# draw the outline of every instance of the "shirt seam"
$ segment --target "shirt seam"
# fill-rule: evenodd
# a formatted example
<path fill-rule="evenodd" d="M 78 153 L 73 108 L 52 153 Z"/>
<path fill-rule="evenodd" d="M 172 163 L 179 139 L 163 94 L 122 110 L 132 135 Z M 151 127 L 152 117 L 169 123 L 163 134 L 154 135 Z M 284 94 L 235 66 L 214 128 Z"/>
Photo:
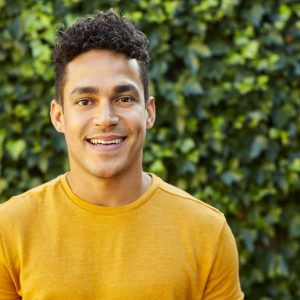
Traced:
<path fill-rule="evenodd" d="M 159 184 L 159 188 L 165 192 L 174 196 L 180 197 L 186 199 L 186 200 L 190 200 L 212 210 L 223 216 L 225 215 L 221 212 L 221 211 L 214 207 L 206 203 L 202 200 L 200 200 L 196 198 L 191 195 L 181 195 L 174 192 L 169 191 L 168 189 L 164 187 Z"/>
<path fill-rule="evenodd" d="M 150 201 L 152 200 L 156 192 L 157 194 L 157 188 L 158 190 L 159 186 L 154 190 L 151 196 L 151 197 L 139 205 L 131 209 L 127 210 L 123 212 L 110 214 L 111 213 L 105 213 L 97 212 L 81 206 L 77 202 L 72 200 L 61 179 L 59 182 L 59 183 L 61 186 L 63 191 L 66 196 L 71 202 L 74 205 L 80 209 L 93 215 L 107 217 L 116 217 L 120 216 L 127 215 L 139 209 L 145 205 Z"/>
<path fill-rule="evenodd" d="M 225 218 L 224 216 L 222 221 L 223 223 L 221 229 L 216 242 L 215 245 L 214 251 L 213 258 L 209 273 L 208 272 L 208 277 L 207 277 L 209 281 L 209 277 L 210 278 L 213 267 L 215 264 L 216 259 L 217 257 L 217 253 L 219 246 L 219 245 L 221 241 L 221 236 L 222 236 L 225 229 L 227 223 Z M 207 284 L 208 280 L 206 283 Z"/>
<path fill-rule="evenodd" d="M 14 276 L 12 276 L 12 273 L 9 267 L 8 267 L 9 265 L 6 252 L 5 249 L 3 239 L 1 235 L 1 232 L 0 234 L 0 242 L 1 246 L 0 246 L 2 250 L 1 252 L 2 252 L 1 256 L 3 260 L 3 263 L 6 268 L 6 269 L 10 276 L 16 290 L 16 284 L 14 278 Z M 16 292 L 17 294 L 17 291 Z"/>

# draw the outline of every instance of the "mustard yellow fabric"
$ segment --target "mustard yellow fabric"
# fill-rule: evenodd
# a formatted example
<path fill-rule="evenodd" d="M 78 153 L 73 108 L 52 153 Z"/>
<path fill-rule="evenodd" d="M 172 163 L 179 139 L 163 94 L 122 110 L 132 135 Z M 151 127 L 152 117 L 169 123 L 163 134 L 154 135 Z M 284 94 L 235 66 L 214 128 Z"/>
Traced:
<path fill-rule="evenodd" d="M 216 209 L 194 198 L 185 192 L 166 183 L 152 174 L 152 185 L 144 195 L 128 205 L 116 207 L 102 207 L 91 204 L 74 195 L 69 187 L 64 175 L 19 196 L 14 197 L 0 206 L 0 299 L 49 300 L 82 299 L 126 300 L 203 299 L 237 300 L 243 298 L 239 282 L 237 253 L 234 239 L 223 215 Z"/>

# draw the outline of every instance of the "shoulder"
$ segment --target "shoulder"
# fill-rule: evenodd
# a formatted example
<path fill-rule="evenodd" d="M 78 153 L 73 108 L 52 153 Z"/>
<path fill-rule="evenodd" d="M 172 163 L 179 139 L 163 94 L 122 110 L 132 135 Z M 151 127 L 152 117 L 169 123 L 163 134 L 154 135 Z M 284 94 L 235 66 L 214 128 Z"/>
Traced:
<path fill-rule="evenodd" d="M 61 188 L 60 180 L 63 175 L 61 175 L 54 179 L 27 191 L 19 195 L 14 196 L 5 202 L 0 205 L 0 218 L 4 217 L 4 216 L 8 217 L 17 214 L 23 215 L 29 210 L 36 210 L 37 207 L 42 204 L 45 203 L 45 199 L 51 199 L 49 196 L 57 191 Z"/>
<path fill-rule="evenodd" d="M 211 212 L 211 213 L 216 215 L 223 216 L 223 213 L 221 212 L 216 208 L 210 205 L 203 201 L 196 198 L 187 192 L 177 187 L 166 182 L 157 176 L 152 174 L 151 174 L 155 180 L 158 184 L 158 189 L 168 197 L 166 198 L 172 199 L 170 200 L 174 202 L 172 204 L 180 204 L 189 206 L 194 208 L 198 207 L 201 210 L 203 210 L 207 212 Z"/>
<path fill-rule="evenodd" d="M 208 204 L 203 201 L 196 198 L 190 194 L 183 190 L 164 181 L 160 178 L 155 175 L 151 174 L 156 182 L 158 186 L 156 194 L 157 198 L 161 200 L 167 207 L 175 213 L 181 214 L 182 216 L 186 215 L 190 220 L 194 219 L 201 223 L 213 224 L 221 229 L 226 221 L 223 213 L 216 208 Z"/>

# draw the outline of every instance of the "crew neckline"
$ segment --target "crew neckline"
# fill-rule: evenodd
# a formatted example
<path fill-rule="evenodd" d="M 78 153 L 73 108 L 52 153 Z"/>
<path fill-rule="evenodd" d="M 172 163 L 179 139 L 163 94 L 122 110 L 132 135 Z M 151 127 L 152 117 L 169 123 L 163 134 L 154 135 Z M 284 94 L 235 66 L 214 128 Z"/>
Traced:
<path fill-rule="evenodd" d="M 93 204 L 81 198 L 74 194 L 69 185 L 67 181 L 67 173 L 61 176 L 61 183 L 64 190 L 71 201 L 78 206 L 83 209 L 96 214 L 109 215 L 114 215 L 123 214 L 138 208 L 148 201 L 159 186 L 159 178 L 155 175 L 151 173 L 146 173 L 151 176 L 152 180 L 150 185 L 144 194 L 137 199 L 128 204 L 125 205 L 109 207 Z"/>

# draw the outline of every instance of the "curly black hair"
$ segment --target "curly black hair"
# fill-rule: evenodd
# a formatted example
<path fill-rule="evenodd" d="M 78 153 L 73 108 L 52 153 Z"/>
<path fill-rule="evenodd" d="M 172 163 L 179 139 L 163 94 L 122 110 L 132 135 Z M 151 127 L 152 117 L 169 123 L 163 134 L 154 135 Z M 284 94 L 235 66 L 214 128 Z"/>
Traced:
<path fill-rule="evenodd" d="M 140 68 L 141 77 L 144 87 L 144 92 L 145 102 L 148 98 L 149 76 L 149 69 L 150 57 L 148 51 L 149 42 L 145 34 L 136 28 L 133 24 L 110 9 L 105 12 L 100 12 L 93 16 L 82 19 L 67 29 L 61 28 L 57 30 L 58 41 L 53 50 L 53 60 L 55 68 L 55 80 L 56 98 L 59 103 L 63 103 L 63 91 L 67 76 L 66 71 L 67 64 L 77 56 L 90 50 L 97 49 L 105 49 L 124 54 L 129 57 L 137 60 Z"/>

